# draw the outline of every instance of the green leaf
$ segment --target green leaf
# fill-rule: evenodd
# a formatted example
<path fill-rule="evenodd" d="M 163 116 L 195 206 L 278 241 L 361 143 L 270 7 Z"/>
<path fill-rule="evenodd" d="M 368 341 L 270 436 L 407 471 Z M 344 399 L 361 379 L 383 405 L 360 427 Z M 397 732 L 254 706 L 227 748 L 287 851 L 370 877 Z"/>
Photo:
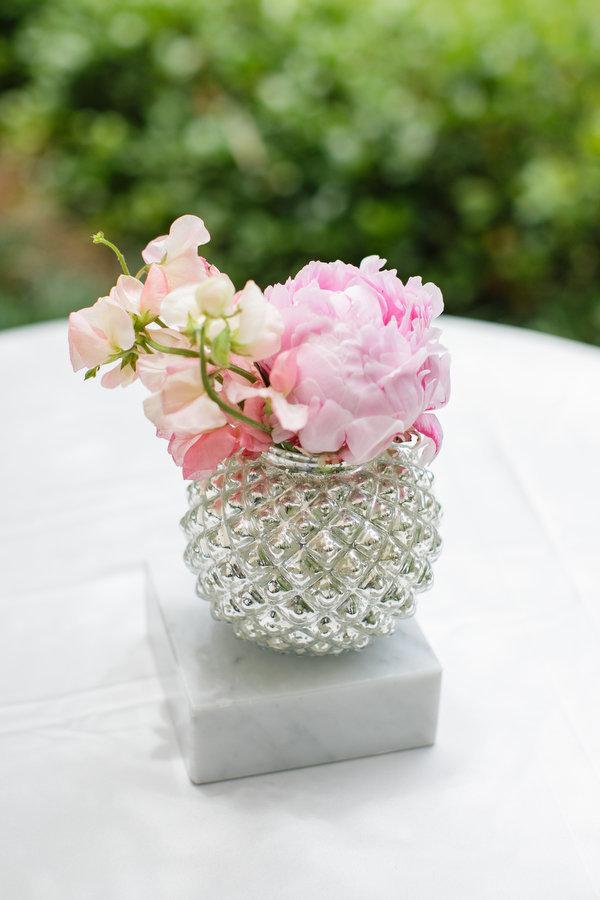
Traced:
<path fill-rule="evenodd" d="M 228 324 L 226 323 L 224 328 L 220 332 L 211 344 L 211 355 L 214 362 L 220 365 L 226 366 L 228 364 L 231 347 L 231 332 Z"/>
<path fill-rule="evenodd" d="M 86 371 L 85 375 L 84 376 L 84 380 L 92 379 L 95 378 L 99 370 L 100 366 L 99 365 Z"/>

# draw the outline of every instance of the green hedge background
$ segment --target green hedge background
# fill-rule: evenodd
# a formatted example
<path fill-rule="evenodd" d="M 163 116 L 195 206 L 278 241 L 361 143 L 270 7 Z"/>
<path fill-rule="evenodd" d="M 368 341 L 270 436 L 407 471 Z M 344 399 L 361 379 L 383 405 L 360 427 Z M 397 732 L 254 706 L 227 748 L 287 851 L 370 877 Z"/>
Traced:
<path fill-rule="evenodd" d="M 452 0 L 238 0 L 36 0 L 4 0 L 1 8 L 0 73 L 0 328 L 56 316 L 105 294 L 115 271 L 107 250 L 89 246 L 89 235 L 99 228 L 135 252 L 180 213 L 201 214 L 213 236 L 207 255 L 240 283 L 251 276 L 263 285 L 286 276 L 311 258 L 358 260 L 374 252 L 386 257 L 404 277 L 417 272 L 441 285 L 449 312 L 533 327 L 590 342 L 600 342 L 600 9 L 596 0 Z"/>

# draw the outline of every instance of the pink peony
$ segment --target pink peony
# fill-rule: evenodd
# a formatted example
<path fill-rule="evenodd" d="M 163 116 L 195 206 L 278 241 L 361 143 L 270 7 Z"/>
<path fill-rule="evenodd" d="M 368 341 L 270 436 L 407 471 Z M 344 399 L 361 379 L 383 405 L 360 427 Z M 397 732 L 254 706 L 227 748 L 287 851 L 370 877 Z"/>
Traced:
<path fill-rule="evenodd" d="M 265 296 L 281 313 L 284 323 L 280 354 L 268 361 L 276 389 L 284 382 L 289 390 L 288 400 L 308 406 L 307 422 L 296 434 L 301 448 L 310 453 L 337 453 L 349 462 L 362 463 L 376 456 L 398 436 L 412 429 L 419 430 L 439 448 L 441 429 L 431 411 L 447 403 L 449 392 L 449 357 L 439 341 L 439 332 L 431 323 L 443 309 L 441 293 L 434 284 L 423 285 L 420 278 L 412 278 L 404 285 L 393 270 L 382 270 L 385 261 L 370 257 L 358 267 L 342 263 L 311 263 L 286 282 L 266 289 Z M 279 433 L 278 439 L 294 437 Z"/>

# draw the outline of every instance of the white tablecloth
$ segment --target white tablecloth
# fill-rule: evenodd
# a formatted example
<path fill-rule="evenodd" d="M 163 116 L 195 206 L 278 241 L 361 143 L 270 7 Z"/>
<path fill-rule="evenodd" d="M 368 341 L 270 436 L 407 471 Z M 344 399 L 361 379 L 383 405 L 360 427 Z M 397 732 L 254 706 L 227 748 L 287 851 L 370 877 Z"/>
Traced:
<path fill-rule="evenodd" d="M 1 900 L 153 900 L 335 898 L 570 900 L 600 896 L 600 639 L 598 508 L 600 481 L 600 351 L 542 335 L 454 319 L 443 323 L 454 360 L 452 404 L 443 415 L 447 439 L 436 467 L 446 549 L 436 568 L 436 585 L 420 602 L 419 620 L 445 668 L 438 742 L 431 748 L 193 788 L 189 783 L 171 729 L 144 632 L 142 562 L 161 547 L 184 546 L 176 524 L 186 502 L 180 476 L 141 413 L 139 390 L 109 392 L 75 377 L 68 368 L 64 326 L 53 324 L 0 334 L 2 416 L 0 463 L 0 891 Z"/>

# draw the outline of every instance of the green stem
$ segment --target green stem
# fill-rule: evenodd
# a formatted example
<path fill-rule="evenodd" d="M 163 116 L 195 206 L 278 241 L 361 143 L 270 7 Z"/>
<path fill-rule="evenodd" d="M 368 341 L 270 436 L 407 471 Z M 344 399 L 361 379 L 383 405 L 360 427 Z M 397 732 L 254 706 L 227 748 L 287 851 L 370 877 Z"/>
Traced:
<path fill-rule="evenodd" d="M 149 266 L 150 265 L 146 264 L 140 268 L 134 277 L 139 280 L 143 274 L 149 270 Z"/>
<path fill-rule="evenodd" d="M 114 252 L 119 262 L 124 274 L 129 276 L 130 272 L 124 257 L 122 253 L 115 244 L 105 238 L 103 232 L 98 232 L 92 236 L 92 242 L 95 244 L 101 244 L 106 246 Z"/>
<path fill-rule="evenodd" d="M 244 369 L 233 364 L 229 364 L 225 368 L 243 377 L 252 383 L 255 383 L 257 380 L 256 376 Z"/>
<path fill-rule="evenodd" d="M 163 345 L 149 337 L 148 333 L 146 332 L 143 339 L 150 346 L 159 352 L 193 358 L 198 358 L 199 355 L 197 351 Z"/>
<path fill-rule="evenodd" d="M 206 322 L 202 328 L 200 336 L 200 372 L 203 386 L 208 397 L 215 402 L 220 409 L 228 415 L 248 425 L 264 432 L 271 435 L 271 428 L 246 416 L 237 408 L 231 407 L 222 400 L 211 384 L 207 368 L 205 348 L 205 334 Z"/>

